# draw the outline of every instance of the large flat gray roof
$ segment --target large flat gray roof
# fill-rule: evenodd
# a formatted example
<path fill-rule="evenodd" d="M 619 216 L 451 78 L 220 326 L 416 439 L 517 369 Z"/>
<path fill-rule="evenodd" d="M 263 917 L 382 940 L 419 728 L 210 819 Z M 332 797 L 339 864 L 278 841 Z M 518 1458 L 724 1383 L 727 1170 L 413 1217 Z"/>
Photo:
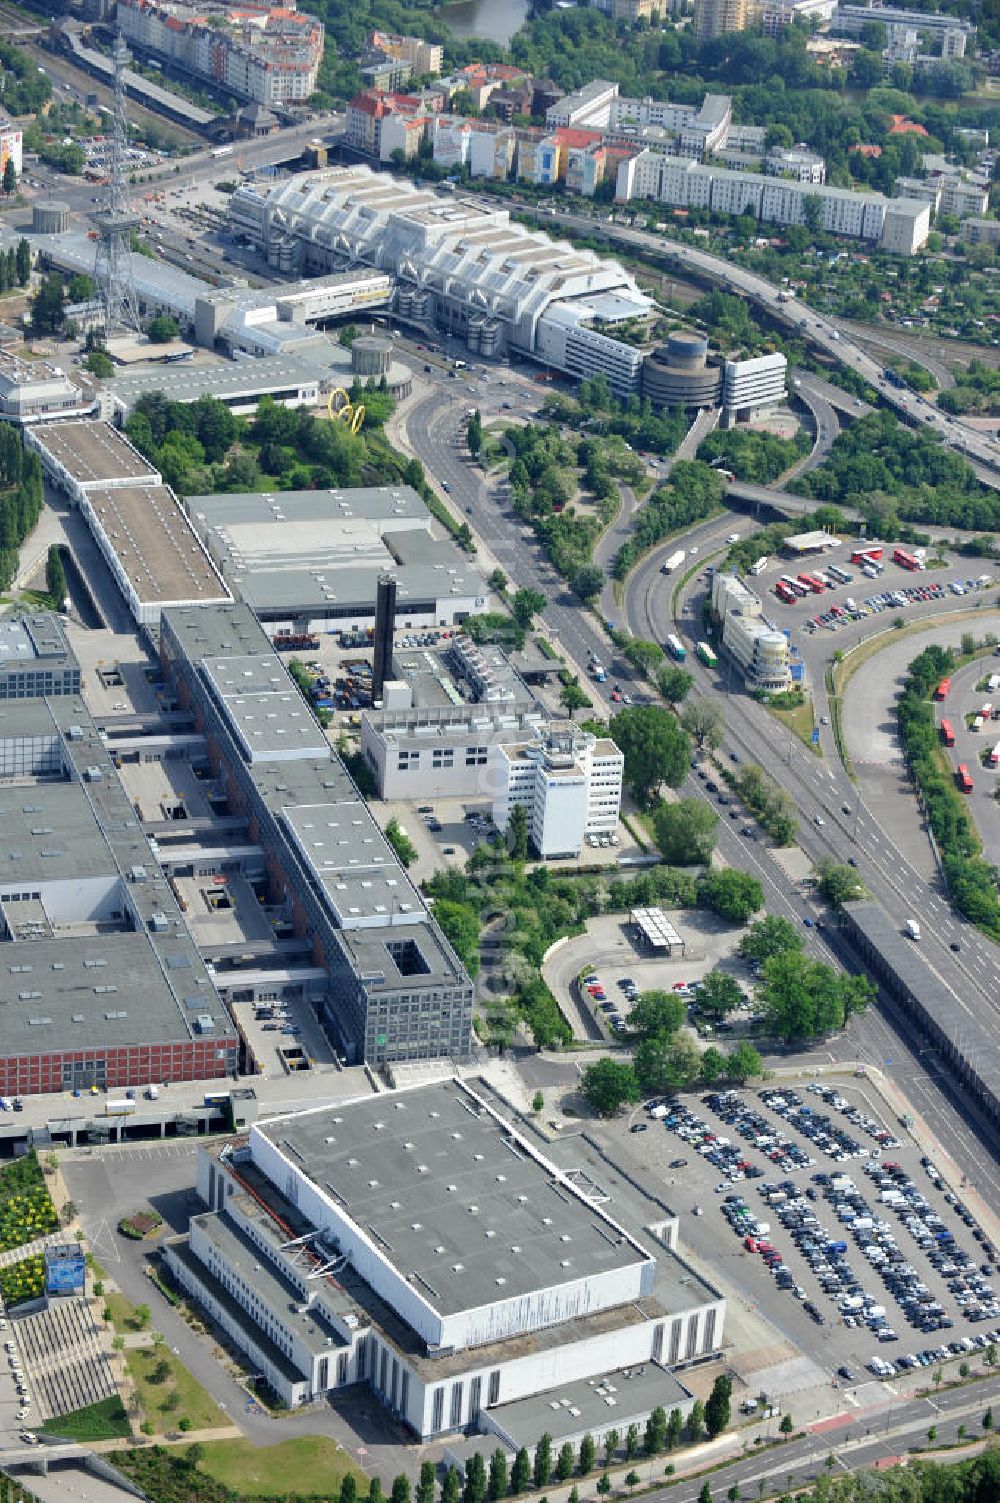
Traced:
<path fill-rule="evenodd" d="M 143 485 L 150 485 L 157 478 L 154 469 L 110 423 L 81 420 L 44 423 L 33 427 L 32 436 L 75 480 L 84 485 L 132 479 Z"/>
<path fill-rule="evenodd" d="M 75 665 L 76 660 L 60 623 L 52 612 L 40 612 L 31 616 L 0 619 L 0 671 L 7 671 L 43 660 L 54 663 L 60 661 L 69 666 Z"/>
<path fill-rule="evenodd" d="M 341 928 L 350 929 L 367 918 L 379 917 L 384 924 L 413 922 L 423 917 L 423 905 L 366 805 L 359 800 L 287 806 L 281 810 L 285 830 L 321 889 Z"/>
<path fill-rule="evenodd" d="M 441 1314 L 448 1314 L 648 1262 L 651 1256 L 622 1234 L 459 1082 L 453 1080 L 270 1121 L 256 1129 L 322 1187 Z"/>
<path fill-rule="evenodd" d="M 567 1438 L 589 1433 L 601 1433 L 613 1426 L 622 1434 L 631 1421 L 638 1421 L 659 1405 L 669 1414 L 670 1408 L 683 1406 L 691 1397 L 691 1393 L 673 1373 L 656 1363 L 649 1361 L 597 1377 L 564 1384 L 533 1396 L 491 1408 L 490 1421 L 516 1450 L 523 1446 L 531 1455 L 543 1435 L 548 1434 L 557 1450 Z"/>
<path fill-rule="evenodd" d="M 27 784 L 13 783 L 0 787 L 0 827 L 3 831 L 4 864 L 0 866 L 0 890 L 26 881 L 77 881 L 99 874 L 113 874 L 117 869 L 81 783 L 40 781 Z"/>

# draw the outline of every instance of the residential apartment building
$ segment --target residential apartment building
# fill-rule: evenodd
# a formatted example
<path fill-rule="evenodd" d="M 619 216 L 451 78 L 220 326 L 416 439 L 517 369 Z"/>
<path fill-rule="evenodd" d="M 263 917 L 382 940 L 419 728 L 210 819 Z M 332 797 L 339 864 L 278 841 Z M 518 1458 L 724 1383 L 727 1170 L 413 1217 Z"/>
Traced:
<path fill-rule="evenodd" d="M 861 193 L 828 185 L 767 177 L 663 154 L 647 148 L 619 166 L 615 193 L 619 202 L 638 197 L 683 208 L 695 207 L 726 214 L 753 214 L 762 221 L 806 225 L 810 199 L 818 205 L 819 225 L 828 232 L 876 242 L 895 253 L 911 255 L 925 243 L 929 226 L 927 207 L 904 199 L 886 200 L 881 194 Z M 887 240 L 883 235 L 892 204 L 892 228 Z"/>
<path fill-rule="evenodd" d="M 372 49 L 380 51 L 388 57 L 400 59 L 410 64 L 414 75 L 440 74 L 443 60 L 443 48 L 441 44 L 427 42 L 420 38 L 373 31 L 368 38 L 368 44 Z"/>
<path fill-rule="evenodd" d="M 836 0 L 765 0 L 762 15 L 762 22 L 765 35 L 775 36 L 799 19 L 811 23 L 828 23 L 836 6 Z"/>
<path fill-rule="evenodd" d="M 694 26 L 696 39 L 700 42 L 708 41 L 717 36 L 744 30 L 749 23 L 750 11 L 748 0 L 696 0 Z"/>
<path fill-rule="evenodd" d="M 985 244 L 995 246 L 1000 245 L 1000 221 L 978 218 L 969 218 L 964 221 L 961 228 L 962 239 L 971 244 Z"/>
<path fill-rule="evenodd" d="M 942 55 L 952 58 L 959 58 L 965 55 L 969 42 L 975 39 L 976 28 L 946 12 L 918 11 L 883 5 L 876 7 L 842 3 L 835 6 L 831 20 L 831 31 L 850 36 L 861 36 L 866 26 L 875 21 L 885 26 L 890 34 L 896 28 L 914 31 L 932 38 L 943 48 L 947 44 L 948 51 Z"/>
<path fill-rule="evenodd" d="M 244 100 L 254 101 L 269 107 L 306 100 L 313 94 L 323 53 L 324 33 L 322 23 L 310 14 L 286 7 L 255 4 L 237 9 L 213 4 L 196 10 L 184 4 L 158 0 L 119 0 L 117 22 L 128 44 L 141 53 L 151 54 Z"/>
<path fill-rule="evenodd" d="M 771 148 L 764 160 L 764 170 L 768 175 L 789 178 L 799 182 L 822 186 L 826 181 L 826 166 L 823 157 L 810 151 L 803 144 L 793 148 Z"/>
<path fill-rule="evenodd" d="M 717 573 L 713 578 L 712 599 L 713 613 L 722 626 L 722 646 L 738 666 L 749 688 L 778 692 L 788 689 L 792 683 L 789 642 L 784 633 L 775 629 L 765 618 L 760 599 L 734 574 Z"/>
<path fill-rule="evenodd" d="M 544 859 L 579 856 L 589 835 L 609 835 L 615 831 L 620 813 L 624 756 L 609 738 L 598 738 L 570 722 L 560 721 L 543 726 L 531 739 L 515 744 L 501 744 L 492 748 L 489 779 L 494 788 L 493 819 L 499 829 L 505 832 L 514 806 L 520 805 L 527 810 L 529 837 L 533 849 Z"/>
<path fill-rule="evenodd" d="M 21 177 L 23 166 L 23 138 L 21 129 L 4 110 L 0 109 L 0 178 L 5 170 L 8 161 L 12 161 L 18 178 Z"/>
<path fill-rule="evenodd" d="M 605 80 L 594 80 L 578 90 L 564 96 L 546 110 L 546 125 L 550 127 L 596 128 L 601 130 L 608 125 L 612 103 L 619 93 L 619 85 Z"/>

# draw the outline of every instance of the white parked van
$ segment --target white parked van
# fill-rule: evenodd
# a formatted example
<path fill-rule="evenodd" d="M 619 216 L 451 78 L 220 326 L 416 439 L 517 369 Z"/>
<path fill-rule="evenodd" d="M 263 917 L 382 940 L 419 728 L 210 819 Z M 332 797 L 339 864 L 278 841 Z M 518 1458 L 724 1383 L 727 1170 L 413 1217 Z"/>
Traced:
<path fill-rule="evenodd" d="M 905 926 L 905 934 L 915 942 L 919 942 L 921 938 L 921 932 L 919 924 L 915 919 L 907 919 Z"/>

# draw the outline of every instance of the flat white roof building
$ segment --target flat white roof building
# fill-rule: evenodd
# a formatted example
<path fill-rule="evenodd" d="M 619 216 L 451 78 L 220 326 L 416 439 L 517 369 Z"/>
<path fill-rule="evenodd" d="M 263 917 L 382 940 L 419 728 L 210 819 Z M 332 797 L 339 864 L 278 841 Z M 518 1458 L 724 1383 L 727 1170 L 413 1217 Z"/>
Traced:
<path fill-rule="evenodd" d="M 494 792 L 493 818 L 498 828 L 505 832 L 515 804 L 527 808 L 530 843 L 543 859 L 580 855 L 587 837 L 609 835 L 615 831 L 620 813 L 624 757 L 613 741 L 597 737 L 564 720 L 541 727 L 531 739 L 514 744 L 499 744 L 492 749 L 490 769 Z"/>
<path fill-rule="evenodd" d="M 725 1306 L 719 1295 L 675 1255 L 676 1218 L 629 1185 L 608 1194 L 573 1163 L 556 1164 L 533 1134 L 513 1123 L 487 1086 L 450 1079 L 278 1118 L 251 1127 L 249 1138 L 206 1150 L 199 1158 L 198 1191 L 208 1209 L 164 1249 L 172 1273 L 218 1320 L 291 1405 L 361 1382 L 420 1439 L 463 1432 L 510 1439 L 527 1420 L 512 1407 L 537 1395 L 543 1407 L 559 1387 L 644 1362 L 657 1378 L 645 1406 L 685 1404 L 685 1391 L 669 1368 L 720 1349 Z"/>
<path fill-rule="evenodd" d="M 787 690 L 792 684 L 789 644 L 785 635 L 773 627 L 764 617 L 761 602 L 735 575 L 718 573 L 713 577 L 712 610 L 722 623 L 722 643 L 742 671 L 748 686 L 773 692 Z"/>
<path fill-rule="evenodd" d="M 250 238 L 279 270 L 318 273 L 359 262 L 397 277 L 395 307 L 400 316 L 422 322 L 434 321 L 484 353 L 501 353 L 506 347 L 536 356 L 540 326 L 553 310 L 613 294 L 619 321 L 646 315 L 652 305 L 631 276 L 616 262 L 513 223 L 507 210 L 463 195 L 444 195 L 366 168 L 352 166 L 296 176 L 269 188 L 244 185 L 230 197 L 229 220 L 234 231 Z"/>
<path fill-rule="evenodd" d="M 726 360 L 723 369 L 722 392 L 723 425 L 730 425 L 766 407 L 785 400 L 786 391 L 787 359 L 781 352 L 742 360 Z"/>

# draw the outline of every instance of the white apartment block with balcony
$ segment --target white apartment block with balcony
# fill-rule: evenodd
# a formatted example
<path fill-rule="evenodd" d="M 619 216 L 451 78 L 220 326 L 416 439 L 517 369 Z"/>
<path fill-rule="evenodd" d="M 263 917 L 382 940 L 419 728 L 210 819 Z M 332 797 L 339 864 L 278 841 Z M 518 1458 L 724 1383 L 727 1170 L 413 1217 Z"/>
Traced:
<path fill-rule="evenodd" d="M 759 598 L 734 575 L 719 573 L 713 577 L 712 611 L 722 624 L 722 645 L 736 663 L 749 687 L 774 692 L 786 691 L 792 684 L 788 638 L 765 618 Z"/>
<path fill-rule="evenodd" d="M 533 847 L 543 859 L 579 856 L 587 836 L 613 833 L 620 815 L 624 757 L 612 740 L 596 737 L 570 722 L 559 721 L 543 726 L 530 741 L 499 746 L 493 749 L 490 780 L 494 787 L 493 820 L 505 832 L 515 804 L 527 809 L 529 836 Z"/>
<path fill-rule="evenodd" d="M 546 110 L 546 126 L 551 127 L 564 127 L 602 129 L 608 125 L 612 104 L 619 92 L 619 84 L 597 79 L 564 96 Z"/>

